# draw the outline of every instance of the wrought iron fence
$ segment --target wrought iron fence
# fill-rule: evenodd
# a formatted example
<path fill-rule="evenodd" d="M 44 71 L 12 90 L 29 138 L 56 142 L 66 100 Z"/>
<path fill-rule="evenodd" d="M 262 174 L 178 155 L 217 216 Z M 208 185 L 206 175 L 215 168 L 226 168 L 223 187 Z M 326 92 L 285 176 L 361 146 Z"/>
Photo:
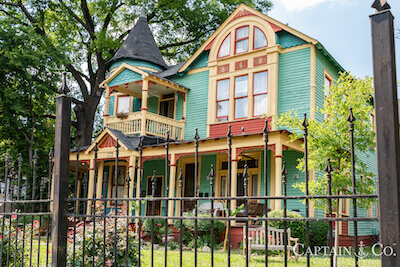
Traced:
<path fill-rule="evenodd" d="M 48 172 L 43 175 L 38 175 L 36 168 L 38 161 L 38 156 L 35 150 L 32 165 L 32 172 L 28 174 L 22 172 L 23 159 L 20 153 L 18 159 L 13 165 L 7 153 L 5 157 L 5 172 L 1 182 L 4 184 L 4 190 L 0 200 L 0 243 L 1 249 L 0 266 L 49 266 L 51 263 L 51 234 L 52 214 L 50 208 L 52 200 L 50 198 L 53 160 L 51 151 L 49 154 L 49 159 Z"/>

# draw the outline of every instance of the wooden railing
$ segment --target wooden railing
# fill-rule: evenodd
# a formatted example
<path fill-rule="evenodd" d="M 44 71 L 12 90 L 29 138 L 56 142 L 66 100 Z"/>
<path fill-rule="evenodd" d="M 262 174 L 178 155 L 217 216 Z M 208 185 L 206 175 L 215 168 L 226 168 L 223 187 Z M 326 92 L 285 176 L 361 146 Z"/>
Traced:
<path fill-rule="evenodd" d="M 127 135 L 139 134 L 143 135 L 147 134 L 162 137 L 166 137 L 167 131 L 170 131 L 170 139 L 175 139 L 182 140 L 184 135 L 184 129 L 185 121 L 178 121 L 167 117 L 144 111 L 146 112 L 139 112 L 131 113 L 125 118 L 118 118 L 117 116 L 109 117 L 104 118 L 104 124 L 107 128 L 118 130 L 122 132 Z"/>

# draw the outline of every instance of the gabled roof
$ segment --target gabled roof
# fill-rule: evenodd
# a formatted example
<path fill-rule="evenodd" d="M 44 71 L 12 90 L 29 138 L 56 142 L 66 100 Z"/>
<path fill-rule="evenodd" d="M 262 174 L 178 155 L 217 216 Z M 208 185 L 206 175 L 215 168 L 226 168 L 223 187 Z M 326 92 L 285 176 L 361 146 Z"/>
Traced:
<path fill-rule="evenodd" d="M 100 147 L 102 143 L 108 136 L 116 140 L 118 139 L 119 144 L 122 149 L 129 150 L 138 151 L 138 146 L 140 138 L 142 138 L 143 144 L 145 146 L 157 145 L 165 143 L 165 138 L 149 136 L 141 136 L 143 137 L 135 136 L 127 136 L 120 131 L 108 128 L 105 128 L 103 131 L 87 149 L 84 154 L 89 154 L 94 148 L 96 143 L 98 143 Z"/>
<path fill-rule="evenodd" d="M 243 4 L 240 4 L 238 7 L 224 22 L 203 44 L 185 64 L 180 68 L 178 72 L 182 72 L 186 70 L 195 59 L 205 50 L 209 49 L 209 47 L 215 38 L 228 24 L 234 20 L 244 16 L 256 16 L 260 17 L 265 20 L 271 25 L 273 29 L 283 30 L 290 33 L 299 38 L 304 40 L 305 42 L 310 43 L 316 45 L 318 41 L 290 27 L 266 15 Z"/>
<path fill-rule="evenodd" d="M 156 64 L 165 69 L 169 69 L 168 68 L 155 41 L 154 37 L 150 29 L 146 18 L 141 16 L 138 20 L 136 24 L 130 32 L 128 36 L 114 56 L 108 63 L 121 59 L 127 58 L 147 61 Z"/>

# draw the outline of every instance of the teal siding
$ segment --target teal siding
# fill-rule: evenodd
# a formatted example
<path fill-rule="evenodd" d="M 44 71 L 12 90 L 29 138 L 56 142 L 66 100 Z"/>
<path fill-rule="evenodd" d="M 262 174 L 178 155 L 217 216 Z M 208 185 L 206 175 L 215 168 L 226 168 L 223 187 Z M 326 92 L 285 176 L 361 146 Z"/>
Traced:
<path fill-rule="evenodd" d="M 372 152 L 364 153 L 357 153 L 356 151 L 356 156 L 358 156 L 360 160 L 366 164 L 369 172 L 377 174 L 377 164 L 376 153 Z M 371 235 L 379 231 L 379 222 L 358 222 L 357 227 L 358 225 L 358 235 L 363 236 Z M 367 217 L 367 210 L 365 209 L 357 208 L 357 215 L 360 217 Z M 354 226 L 352 222 L 349 222 L 349 235 L 354 235 Z M 373 216 L 376 216 L 376 204 L 373 204 Z M 350 204 L 350 217 L 353 213 L 353 208 Z M 376 177 L 373 177 L 374 181 L 376 181 Z"/>
<path fill-rule="evenodd" d="M 149 97 L 148 106 L 148 111 L 152 113 L 158 114 L 158 107 L 159 101 L 158 97 Z"/>
<path fill-rule="evenodd" d="M 171 78 L 176 82 L 191 89 L 187 95 L 187 111 L 184 140 L 192 140 L 195 133 L 195 128 L 198 128 L 199 134 L 201 138 L 206 137 L 207 118 L 208 96 L 208 89 L 209 71 L 204 71 L 206 72 L 202 72 L 190 75 L 185 75 L 181 77 L 177 76 Z"/>
<path fill-rule="evenodd" d="M 182 96 L 179 92 L 177 95 L 177 100 L 178 98 L 176 105 L 176 110 L 175 119 L 177 120 L 181 120 L 183 116 L 183 109 L 184 101 Z"/>
<path fill-rule="evenodd" d="M 124 60 L 120 60 L 114 63 L 110 66 L 110 70 L 120 66 L 121 64 L 126 63 L 132 66 L 138 66 L 151 68 L 156 70 L 161 71 L 162 69 L 161 67 L 155 64 L 149 62 L 137 60 L 127 59 L 122 59 Z"/>
<path fill-rule="evenodd" d="M 140 111 L 141 105 L 141 99 L 135 98 L 134 97 L 133 102 L 132 112 L 136 112 Z"/>
<path fill-rule="evenodd" d="M 279 55 L 278 89 L 278 114 L 292 110 L 297 110 L 297 114 L 302 116 L 303 113 L 309 113 L 310 109 L 310 48 L 300 50 Z"/>
<path fill-rule="evenodd" d="M 207 67 L 208 58 L 209 56 L 209 52 L 205 51 L 201 53 L 200 56 L 197 57 L 196 60 L 191 63 L 187 70 L 187 71 L 204 67 Z"/>
<path fill-rule="evenodd" d="M 199 180 L 200 178 L 200 184 L 199 193 L 203 193 L 203 197 L 207 192 L 211 197 L 211 192 L 210 181 L 207 177 L 210 172 L 212 163 L 215 167 L 216 165 L 216 155 L 211 155 L 209 156 L 202 156 L 201 158 L 200 175 Z M 209 202 L 207 201 L 199 201 L 200 205 L 205 202 Z M 215 191 L 215 186 L 214 189 Z"/>
<path fill-rule="evenodd" d="M 300 196 L 305 194 L 299 189 L 293 187 L 297 183 L 305 182 L 305 175 L 302 171 L 297 169 L 298 159 L 303 157 L 302 153 L 294 151 L 283 151 L 284 161 L 285 159 L 288 174 L 287 175 L 287 196 Z M 292 211 L 293 210 L 299 210 L 304 217 L 306 215 L 305 210 L 305 204 L 300 200 L 287 200 L 287 209 Z M 298 176 L 298 180 L 294 180 L 296 175 Z M 283 186 L 282 188 L 282 195 L 283 193 Z M 283 207 L 283 200 L 282 202 L 282 209 Z"/>
<path fill-rule="evenodd" d="M 161 159 L 159 160 L 149 160 L 144 162 L 144 166 L 142 184 L 141 190 L 146 192 L 147 195 L 151 195 L 151 192 L 147 192 L 147 182 L 148 178 L 152 176 L 154 170 L 156 171 L 156 175 L 159 176 L 163 176 L 163 183 L 162 196 L 165 196 L 166 192 L 165 191 L 165 169 L 165 160 Z M 145 204 L 142 204 L 143 215 L 144 215 L 146 211 Z M 162 203 L 161 209 L 163 213 L 164 211 L 165 203 Z"/>
<path fill-rule="evenodd" d="M 115 100 L 115 96 L 111 96 L 109 102 L 109 116 L 114 116 L 114 112 Z"/>
<path fill-rule="evenodd" d="M 318 108 L 322 108 L 324 103 L 324 78 L 325 80 L 324 70 L 326 70 L 334 79 L 335 81 L 339 76 L 338 71 L 322 54 L 319 50 L 316 50 L 316 109 Z M 322 120 L 324 119 L 324 115 L 320 112 L 316 112 L 316 119 L 318 120 Z"/>
<path fill-rule="evenodd" d="M 277 44 L 282 45 L 280 46 L 284 49 L 301 45 L 308 43 L 306 42 L 302 39 L 289 33 L 285 31 L 281 31 L 277 33 L 278 38 L 276 40 Z"/>
<path fill-rule="evenodd" d="M 139 74 L 135 72 L 128 69 L 124 69 L 115 77 L 107 84 L 110 87 L 122 84 L 133 82 L 137 81 L 142 80 L 142 76 Z"/>

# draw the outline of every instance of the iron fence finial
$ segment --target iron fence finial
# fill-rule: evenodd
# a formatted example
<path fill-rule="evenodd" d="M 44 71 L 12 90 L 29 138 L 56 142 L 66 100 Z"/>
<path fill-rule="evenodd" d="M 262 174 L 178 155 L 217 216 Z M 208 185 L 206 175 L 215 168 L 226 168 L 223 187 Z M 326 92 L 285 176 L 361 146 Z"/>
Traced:
<path fill-rule="evenodd" d="M 95 146 L 93 150 L 96 154 L 99 150 L 98 148 L 98 144 L 96 141 Z"/>
<path fill-rule="evenodd" d="M 327 165 L 325 169 L 325 173 L 326 171 L 328 174 L 332 174 L 331 173 L 333 170 L 331 166 L 330 158 L 328 158 L 327 161 Z"/>
<path fill-rule="evenodd" d="M 304 119 L 302 123 L 302 125 L 305 129 L 306 128 L 309 126 L 307 118 L 307 113 L 304 113 Z"/>
<path fill-rule="evenodd" d="M 387 0 L 375 0 L 373 4 L 372 3 L 372 8 L 375 8 L 378 12 L 390 9 L 391 8 L 389 4 L 388 5 Z"/>
<path fill-rule="evenodd" d="M 200 138 L 199 134 L 198 133 L 198 128 L 196 128 L 195 131 L 194 139 L 197 140 L 201 139 Z"/>
<path fill-rule="evenodd" d="M 352 108 L 350 108 L 349 111 L 349 116 L 347 120 L 348 122 L 352 123 L 357 120 L 354 118 L 356 117 L 354 117 Z"/>
<path fill-rule="evenodd" d="M 65 72 L 63 72 L 62 83 L 62 85 L 58 91 L 58 93 L 63 94 L 68 94 L 70 91 L 67 85 L 67 79 L 66 77 L 67 73 Z"/>

